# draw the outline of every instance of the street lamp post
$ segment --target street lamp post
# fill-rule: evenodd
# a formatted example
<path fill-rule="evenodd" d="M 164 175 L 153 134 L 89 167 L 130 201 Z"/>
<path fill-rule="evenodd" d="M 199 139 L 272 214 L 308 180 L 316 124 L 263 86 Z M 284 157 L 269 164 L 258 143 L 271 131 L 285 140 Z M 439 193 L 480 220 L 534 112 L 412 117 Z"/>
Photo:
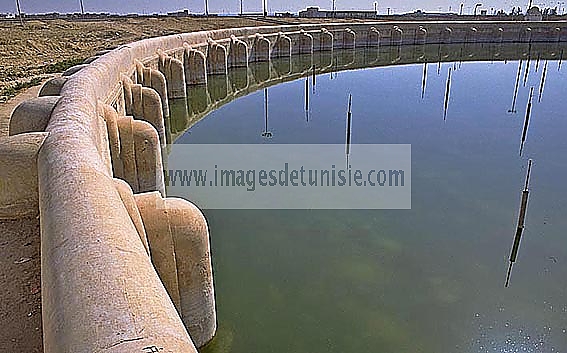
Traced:
<path fill-rule="evenodd" d="M 482 6 L 482 5 L 481 3 L 477 3 L 474 8 L 474 12 L 473 15 L 475 16 L 477 15 L 477 11 L 478 7 Z"/>
<path fill-rule="evenodd" d="M 459 16 L 462 16 L 463 12 L 464 3 L 461 3 L 460 6 Z"/>
<path fill-rule="evenodd" d="M 335 17 L 335 13 L 336 9 L 335 4 L 335 0 L 333 0 L 332 3 L 332 13 L 333 17 Z"/>
<path fill-rule="evenodd" d="M 208 7 L 208 0 L 205 0 L 205 16 L 209 17 L 208 16 L 209 14 Z"/>
<path fill-rule="evenodd" d="M 24 26 L 24 23 L 23 22 L 21 10 L 19 0 L 16 0 L 17 11 L 19 16 L 22 27 Z"/>
<path fill-rule="evenodd" d="M 243 13 L 243 0 L 240 0 L 240 14 L 242 17 Z"/>

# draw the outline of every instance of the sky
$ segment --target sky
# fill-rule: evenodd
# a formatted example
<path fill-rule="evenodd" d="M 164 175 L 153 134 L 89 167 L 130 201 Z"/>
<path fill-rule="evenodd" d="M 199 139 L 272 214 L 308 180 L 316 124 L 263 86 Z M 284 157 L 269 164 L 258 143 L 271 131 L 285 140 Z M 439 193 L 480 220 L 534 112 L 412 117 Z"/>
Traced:
<path fill-rule="evenodd" d="M 377 0 L 378 13 L 386 13 L 388 7 L 394 13 L 412 12 L 417 9 L 429 12 L 448 11 L 450 6 L 452 12 L 458 12 L 460 4 L 464 3 L 464 13 L 472 13 L 475 4 L 482 3 L 481 9 L 485 9 L 489 11 L 502 9 L 509 13 L 513 6 L 521 6 L 524 12 L 529 0 L 466 0 L 462 1 L 438 0 L 423 0 L 419 1 L 401 0 Z M 83 0 L 86 12 L 133 13 L 148 14 L 169 12 L 187 8 L 191 12 L 204 13 L 204 0 L 168 0 L 164 1 L 152 0 Z M 80 0 L 20 0 L 22 12 L 27 13 L 41 13 L 56 12 L 65 13 L 80 12 Z M 269 12 L 297 12 L 309 6 L 317 6 L 323 9 L 331 9 L 333 0 L 267 0 Z M 240 8 L 240 0 L 209 0 L 209 12 L 223 14 L 238 13 Z M 374 0 L 336 0 L 336 9 L 357 9 L 374 10 Z M 262 12 L 262 0 L 242 0 L 245 12 Z M 534 5 L 542 7 L 565 7 L 566 0 L 532 0 Z M 0 0 L 0 13 L 16 13 L 16 0 Z"/>

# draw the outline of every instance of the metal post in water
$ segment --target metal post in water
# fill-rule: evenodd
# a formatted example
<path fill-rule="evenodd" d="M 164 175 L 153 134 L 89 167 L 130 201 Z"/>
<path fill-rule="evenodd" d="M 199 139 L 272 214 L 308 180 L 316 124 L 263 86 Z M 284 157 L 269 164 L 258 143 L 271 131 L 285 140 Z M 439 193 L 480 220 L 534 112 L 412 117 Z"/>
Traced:
<path fill-rule="evenodd" d="M 348 108 L 347 113 L 347 127 L 346 142 L 346 146 L 347 170 L 348 168 L 348 162 L 350 153 L 351 139 L 352 118 L 351 108 L 352 100 L 352 96 L 353 95 L 349 94 Z"/>
<path fill-rule="evenodd" d="M 535 87 L 531 87 L 530 90 L 529 98 L 526 110 L 526 112 L 524 124 L 521 141 L 520 152 L 519 151 L 521 157 L 522 153 L 527 134 L 528 127 L 531 113 L 532 103 L 534 88 Z"/>
<path fill-rule="evenodd" d="M 438 58 L 437 75 L 441 74 L 440 73 L 441 63 L 441 43 L 439 43 L 438 46 Z"/>
<path fill-rule="evenodd" d="M 529 73 L 530 61 L 531 59 L 529 55 L 526 62 L 526 64 L 525 71 L 523 79 L 523 85 L 525 88 L 527 80 Z"/>
<path fill-rule="evenodd" d="M 529 192 L 528 185 L 529 187 L 529 181 L 532 163 L 531 158 L 528 162 L 528 168 L 524 190 L 522 192 L 521 203 L 519 215 L 518 219 L 518 223 L 513 245 L 510 256 L 509 261 L 509 265 L 506 277 L 505 287 L 508 287 L 513 264 L 515 263 L 517 256 L 520 244 L 521 238 L 524 228 Z"/>
<path fill-rule="evenodd" d="M 452 68 L 450 67 L 448 72 L 448 76 L 447 81 L 445 94 L 444 109 L 444 120 L 445 122 L 446 118 L 448 107 L 449 99 L 450 95 L 450 91 L 451 77 Z"/>
<path fill-rule="evenodd" d="M 538 102 L 541 102 L 546 76 L 547 71 L 547 67 L 548 61 L 546 60 L 544 64 L 544 67 L 542 72 L 542 76 L 538 92 Z"/>
<path fill-rule="evenodd" d="M 265 127 L 264 131 L 261 135 L 261 136 L 266 138 L 270 138 L 274 135 L 268 130 L 268 89 L 264 87 L 264 109 L 265 123 Z"/>
<path fill-rule="evenodd" d="M 309 80 L 307 77 L 305 80 L 305 110 L 308 111 L 309 109 Z"/>
<path fill-rule="evenodd" d="M 428 62 L 424 63 L 423 75 L 422 80 L 422 84 L 421 97 L 423 100 L 426 87 L 427 69 L 427 63 Z"/>
<path fill-rule="evenodd" d="M 521 59 L 519 62 L 516 80 L 515 85 L 513 100 L 511 109 L 507 111 L 510 113 L 516 113 L 515 107 L 516 105 L 517 96 L 519 85 L 520 78 L 522 66 L 523 61 Z"/>
<path fill-rule="evenodd" d="M 331 79 L 333 79 L 337 77 L 338 75 L 338 59 L 336 56 L 334 59 L 333 68 L 331 74 L 332 74 Z"/>
<path fill-rule="evenodd" d="M 312 67 L 312 81 L 313 93 L 315 93 L 316 85 L 316 69 L 314 64 Z"/>

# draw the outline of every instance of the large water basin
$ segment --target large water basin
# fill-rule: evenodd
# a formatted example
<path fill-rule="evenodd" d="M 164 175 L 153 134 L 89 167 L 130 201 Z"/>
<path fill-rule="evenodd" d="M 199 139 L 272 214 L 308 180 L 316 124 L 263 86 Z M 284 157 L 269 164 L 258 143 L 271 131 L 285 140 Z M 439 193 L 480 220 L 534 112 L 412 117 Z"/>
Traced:
<path fill-rule="evenodd" d="M 232 70 L 229 76 L 210 76 L 208 86 L 190 87 L 188 100 L 172 102 L 171 153 L 190 144 L 344 144 L 348 96 L 352 95 L 352 144 L 411 144 L 412 197 L 410 210 L 203 210 L 210 225 L 219 329 L 216 338 L 201 352 L 397 352 L 561 352 L 567 350 L 567 190 L 564 182 L 567 171 L 567 123 L 564 100 L 567 82 L 562 64 L 563 47 L 556 45 L 470 45 L 402 47 L 324 53 L 252 65 L 247 69 Z M 510 251 L 514 237 L 528 158 L 533 160 L 526 226 L 509 288 L 504 287 Z M 532 86 L 532 105 L 522 156 L 520 150 L 526 112 Z M 186 191 L 178 196 L 192 199 L 190 189 Z"/>

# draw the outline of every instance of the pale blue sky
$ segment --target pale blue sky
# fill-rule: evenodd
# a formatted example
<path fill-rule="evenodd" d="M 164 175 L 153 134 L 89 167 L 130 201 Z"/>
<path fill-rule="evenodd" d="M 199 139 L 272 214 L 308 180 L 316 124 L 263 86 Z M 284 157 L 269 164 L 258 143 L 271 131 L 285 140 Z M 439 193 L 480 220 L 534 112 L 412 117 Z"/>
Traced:
<path fill-rule="evenodd" d="M 169 0 L 165 1 L 139 0 L 83 0 L 87 12 L 131 13 L 135 12 L 147 14 L 172 11 L 187 8 L 192 12 L 204 12 L 204 0 Z M 406 0 L 377 0 L 379 13 L 385 13 L 389 6 L 396 13 L 412 11 L 419 8 L 425 11 L 447 11 L 450 5 L 453 12 L 458 12 L 460 3 L 464 3 L 464 13 L 471 13 L 476 3 L 483 3 L 482 8 L 489 10 L 493 9 L 503 9 L 508 13 L 513 6 L 521 6 L 524 10 L 529 0 L 524 1 L 514 0 L 501 0 L 479 1 L 467 0 L 463 1 L 435 0 L 412 1 Z M 22 11 L 27 13 L 66 12 L 80 12 L 80 0 L 20 0 Z M 332 5 L 332 0 L 268 0 L 268 7 L 270 12 L 279 11 L 287 11 L 296 12 L 311 5 L 318 6 L 325 9 L 330 9 Z M 238 13 L 240 5 L 240 0 L 209 0 L 209 8 L 211 12 L 224 13 Z M 370 0 L 336 0 L 336 9 L 364 9 L 373 10 L 375 1 Z M 262 0 L 243 0 L 245 11 L 262 11 Z M 0 0 L 0 13 L 15 13 L 15 0 Z M 560 3 L 560 7 L 564 7 L 567 0 L 533 0 L 534 5 L 553 7 Z"/>

